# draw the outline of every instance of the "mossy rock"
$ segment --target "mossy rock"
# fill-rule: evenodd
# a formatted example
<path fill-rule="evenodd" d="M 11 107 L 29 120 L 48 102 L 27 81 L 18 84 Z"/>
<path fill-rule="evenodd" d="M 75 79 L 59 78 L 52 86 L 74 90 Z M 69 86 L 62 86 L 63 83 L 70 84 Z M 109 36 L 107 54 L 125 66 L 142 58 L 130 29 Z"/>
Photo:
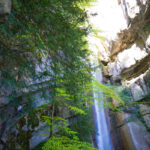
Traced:
<path fill-rule="evenodd" d="M 31 150 L 42 150 L 42 148 L 45 143 L 46 142 L 43 142 L 38 145 L 33 149 Z"/>
<path fill-rule="evenodd" d="M 26 123 L 26 121 L 25 116 L 21 117 L 17 122 L 18 128 L 21 129 Z"/>
<path fill-rule="evenodd" d="M 10 138 L 9 143 L 9 150 L 15 150 L 16 149 L 16 145 L 14 136 L 12 135 L 8 138 Z"/>
<path fill-rule="evenodd" d="M 37 114 L 34 112 L 30 112 L 32 113 L 28 114 L 28 126 L 30 126 L 31 124 L 32 128 L 33 129 L 39 125 L 39 120 Z"/>
<path fill-rule="evenodd" d="M 20 150 L 30 150 L 29 145 L 29 141 L 32 136 L 32 132 L 30 130 L 26 131 L 21 130 L 21 132 L 20 130 L 17 136 L 17 140 L 18 144 L 22 147 L 21 148 Z"/>

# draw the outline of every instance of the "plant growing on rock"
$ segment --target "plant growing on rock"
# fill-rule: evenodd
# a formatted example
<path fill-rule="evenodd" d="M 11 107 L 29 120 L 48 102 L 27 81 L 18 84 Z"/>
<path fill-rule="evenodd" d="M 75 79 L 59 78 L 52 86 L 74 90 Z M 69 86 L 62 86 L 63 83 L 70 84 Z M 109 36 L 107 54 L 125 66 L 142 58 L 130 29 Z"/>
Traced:
<path fill-rule="evenodd" d="M 91 145 L 91 144 L 86 142 L 80 141 L 77 135 L 78 133 L 72 130 L 68 127 L 69 125 L 65 119 L 58 117 L 53 118 L 45 116 L 43 116 L 44 121 L 45 121 L 51 126 L 50 130 L 52 130 L 50 137 L 47 141 L 42 148 L 42 150 L 98 150 Z M 53 121 L 50 120 L 54 119 L 53 120 Z"/>
<path fill-rule="evenodd" d="M 10 120 L 17 115 L 20 115 L 34 111 L 33 109 L 37 106 L 36 101 L 46 99 L 48 104 L 52 105 L 51 115 L 47 114 L 51 117 L 55 116 L 56 110 L 57 107 L 62 106 L 67 108 L 75 114 L 86 114 L 84 107 L 85 103 L 90 103 L 91 99 L 87 94 L 87 87 L 91 80 L 91 68 L 89 59 L 90 51 L 86 39 L 87 34 L 92 31 L 88 23 L 87 15 L 85 10 L 85 6 L 90 4 L 89 2 L 94 0 L 86 0 L 82 1 L 78 0 L 70 0 L 72 1 L 64 0 L 50 0 L 52 1 L 44 0 L 33 0 L 35 1 L 27 0 L 28 1 L 20 0 L 14 0 L 12 10 L 7 22 L 0 25 L 0 62 L 1 77 L 0 81 L 1 93 L 8 91 L 4 96 L 10 100 L 8 106 L 10 102 L 16 111 L 12 113 L 12 117 L 5 117 L 5 120 Z M 23 106 L 21 110 L 18 109 L 19 106 Z M 41 95 L 37 98 L 36 94 Z M 30 119 L 31 123 L 32 119 Z"/>

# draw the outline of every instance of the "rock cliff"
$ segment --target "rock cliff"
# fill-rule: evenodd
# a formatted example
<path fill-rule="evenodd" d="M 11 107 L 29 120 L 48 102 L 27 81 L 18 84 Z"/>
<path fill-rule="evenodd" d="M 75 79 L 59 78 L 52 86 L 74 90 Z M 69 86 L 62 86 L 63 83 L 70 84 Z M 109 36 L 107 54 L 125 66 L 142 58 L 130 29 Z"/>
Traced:
<path fill-rule="evenodd" d="M 101 30 L 101 31 L 94 40 L 90 39 L 94 44 L 95 49 L 99 49 L 97 55 L 101 65 L 102 65 L 104 78 L 104 82 L 117 86 L 122 93 L 127 96 L 125 99 L 130 106 L 127 110 L 126 108 L 123 113 L 108 112 L 111 118 L 111 133 L 112 133 L 115 150 L 122 150 L 120 149 L 129 150 L 150 150 L 150 108 L 149 104 L 150 94 L 150 0 L 104 0 L 99 2 L 96 6 L 88 10 L 89 19 L 92 24 Z M 47 103 L 47 100 L 42 98 L 42 93 L 36 90 L 36 86 L 41 87 L 45 90 L 49 89 L 45 80 L 39 83 L 35 82 L 30 85 L 34 88 L 30 91 L 23 90 L 24 95 L 20 95 L 20 92 L 16 93 L 15 101 L 17 101 L 17 105 L 11 101 L 10 93 L 16 92 L 6 86 L 0 86 L 0 114 L 4 114 L 0 116 L 0 150 L 6 149 L 15 150 L 23 148 L 27 150 L 33 148 L 49 137 L 47 136 L 40 136 L 45 132 L 44 128 L 49 128 L 41 120 L 41 116 L 50 114 L 52 109 L 50 104 L 43 106 L 45 111 L 41 111 L 40 108 L 34 112 L 31 116 L 26 113 L 30 105 L 35 107 Z M 4 23 L 7 19 L 11 10 L 11 0 L 0 0 L 0 23 Z M 58 116 L 71 120 L 73 116 L 69 111 L 60 106 L 56 110 Z M 30 103 L 25 100 L 29 98 L 29 94 L 34 94 L 37 99 L 38 100 Z M 112 100 L 113 104 L 119 106 L 118 102 Z M 30 122 L 31 118 L 34 122 L 31 126 Z M 19 76 L 15 78 L 18 80 Z"/>
<path fill-rule="evenodd" d="M 129 110 L 125 110 L 123 114 L 115 114 L 115 116 L 122 139 L 123 149 L 150 150 L 150 140 L 149 142 L 150 134 L 149 130 L 150 124 L 150 109 L 149 105 L 150 99 L 149 100 L 150 88 L 150 27 L 149 29 L 150 21 L 150 0 L 122 0 L 117 2 L 111 3 L 119 10 L 118 13 L 123 13 L 124 21 L 124 25 L 122 28 L 123 20 L 120 24 L 121 19 L 116 20 L 114 15 L 114 21 L 119 21 L 115 24 L 118 25 L 120 30 L 115 32 L 115 36 L 110 38 L 107 34 L 106 36 L 106 40 L 100 43 L 101 48 L 99 48 L 98 56 L 103 67 L 103 72 L 105 79 L 104 79 L 106 83 L 110 83 L 119 87 L 123 87 L 124 89 L 128 89 L 128 93 L 130 94 L 129 102 L 136 105 L 132 105 Z M 112 33 L 107 30 L 110 34 Z"/>

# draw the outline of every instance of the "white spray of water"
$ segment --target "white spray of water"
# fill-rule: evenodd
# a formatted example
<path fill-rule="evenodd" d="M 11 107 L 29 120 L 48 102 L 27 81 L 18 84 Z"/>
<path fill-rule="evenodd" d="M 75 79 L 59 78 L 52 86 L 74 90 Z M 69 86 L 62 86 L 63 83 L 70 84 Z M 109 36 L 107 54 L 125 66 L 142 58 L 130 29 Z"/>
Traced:
<path fill-rule="evenodd" d="M 106 99 L 104 99 L 102 91 L 98 91 L 100 92 L 93 93 L 94 103 L 94 114 L 95 118 L 96 134 L 96 140 L 98 148 L 98 150 L 113 150 L 113 147 L 110 133 L 108 124 L 106 118 L 107 117 L 105 111 L 105 110 L 102 105 L 99 104 L 99 101 L 103 101 Z M 102 72 L 100 71 L 94 73 L 94 76 L 98 82 L 102 83 Z"/>
<path fill-rule="evenodd" d="M 117 33 L 121 30 L 127 28 L 127 20 L 124 13 L 126 13 L 123 8 L 124 8 L 124 5 L 118 5 L 118 1 L 116 0 L 97 0 L 93 7 L 88 8 L 87 10 L 89 18 L 90 24 L 92 24 L 94 28 L 99 29 L 97 30 L 103 31 L 98 33 L 97 32 L 98 36 L 103 36 L 107 40 L 106 44 L 108 43 L 109 45 L 109 41 L 115 40 L 117 37 Z M 104 99 L 102 91 L 97 92 L 99 93 L 93 93 L 94 101 L 94 111 L 96 130 L 96 137 L 97 145 L 99 150 L 113 150 L 113 147 L 111 137 L 109 130 L 109 127 L 107 121 L 105 110 L 103 107 L 98 104 L 98 100 L 100 100 L 104 101 Z M 106 60 L 108 59 L 105 48 L 101 42 L 102 40 L 98 38 L 91 34 L 88 38 L 89 44 L 89 48 L 93 51 L 94 55 L 94 58 L 92 55 L 91 59 L 91 63 L 94 64 L 98 65 L 98 57 L 97 59 L 98 53 L 103 57 L 99 57 L 100 59 L 102 58 Z M 99 71 L 94 72 L 93 75 L 98 81 L 98 82 L 102 83 L 102 73 L 100 69 L 99 70 Z"/>

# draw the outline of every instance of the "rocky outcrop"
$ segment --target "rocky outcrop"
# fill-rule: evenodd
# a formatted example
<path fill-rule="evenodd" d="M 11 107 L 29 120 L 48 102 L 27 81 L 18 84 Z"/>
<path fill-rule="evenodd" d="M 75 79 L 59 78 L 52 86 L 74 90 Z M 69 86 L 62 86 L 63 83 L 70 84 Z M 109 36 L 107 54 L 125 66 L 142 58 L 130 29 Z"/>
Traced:
<path fill-rule="evenodd" d="M 150 21 L 149 13 L 150 9 L 149 2 L 148 0 L 145 5 L 140 3 L 141 4 L 136 4 L 135 2 L 135 6 L 130 6 L 131 2 L 127 2 L 127 0 L 125 5 L 129 5 L 127 6 L 132 7 L 129 9 L 128 7 L 128 12 L 132 13 L 127 17 L 130 18 L 129 28 L 127 29 L 122 30 L 120 33 L 119 32 L 116 40 L 112 42 L 111 53 L 110 57 L 112 61 L 114 61 L 118 54 L 126 49 L 128 49 L 134 44 L 141 48 L 145 48 L 146 52 L 149 53 L 149 43 L 145 42 L 149 40 L 148 35 L 149 37 L 149 30 L 147 27 L 147 26 Z M 139 10 L 135 15 L 134 12 L 135 14 L 134 10 L 136 7 L 138 11 Z M 128 15 L 127 13 L 126 16 Z M 130 12 L 131 11 L 133 12 Z"/>
<path fill-rule="evenodd" d="M 28 150 L 32 149 L 41 143 L 45 141 L 49 138 L 50 134 L 50 130 L 49 132 L 50 127 L 45 121 L 44 123 L 42 117 L 45 116 L 50 116 L 48 115 L 52 114 L 52 105 L 50 104 L 43 106 L 40 108 L 34 110 L 30 113 L 29 114 L 27 113 L 23 115 L 18 116 L 18 118 L 17 118 L 8 124 L 8 122 L 1 124 L 0 129 L 4 132 L 0 139 L 1 140 L 0 145 L 1 150 L 19 150 L 23 149 L 24 150 Z M 64 118 L 68 120 L 68 122 L 73 122 L 74 117 L 71 114 L 68 109 L 60 106 L 56 108 L 55 109 L 54 116 L 58 116 Z"/>
<path fill-rule="evenodd" d="M 125 0 L 123 4 L 128 7 L 128 12 L 130 13 L 126 14 L 127 17 L 127 14 L 129 19 L 130 17 L 130 23 L 128 28 L 123 30 L 118 33 L 117 34 L 117 39 L 113 40 L 110 49 L 110 53 L 109 57 L 111 61 L 109 61 L 108 66 L 110 76 L 117 77 L 119 76 L 124 78 L 129 79 L 137 77 L 141 74 L 142 74 L 148 70 L 150 66 L 150 41 L 150 28 L 149 30 L 148 25 L 150 22 L 150 18 L 148 14 L 149 14 L 150 8 L 149 0 L 148 0 L 144 2 L 139 1 L 139 3 L 135 3 L 135 6 L 133 6 L 132 2 L 126 1 Z M 137 8 L 139 11 L 135 13 L 133 10 Z M 131 15 L 131 11 L 132 9 L 132 13 Z"/>
<path fill-rule="evenodd" d="M 129 79 L 135 78 L 146 72 L 150 67 L 150 55 L 147 56 L 142 59 L 143 60 L 138 61 L 133 65 L 128 68 L 122 70 L 121 72 L 121 76 L 126 78 Z"/>
<path fill-rule="evenodd" d="M 150 0 L 119 0 L 118 4 L 122 9 L 127 25 L 125 29 L 120 26 L 121 30 L 116 32 L 114 38 L 110 39 L 109 36 L 105 38 L 108 40 L 99 45 L 108 45 L 106 49 L 105 47 L 99 49 L 99 54 L 100 62 L 102 65 L 104 77 L 104 82 L 118 86 L 118 90 L 121 85 L 125 89 L 129 89 L 130 96 L 125 98 L 126 103 L 130 103 L 129 109 L 124 109 L 124 113 L 114 113 L 113 122 L 115 117 L 116 122 L 114 128 L 118 128 L 122 141 L 122 149 L 129 150 L 149 150 L 150 146 L 149 138 L 150 136 L 150 108 L 149 106 L 150 100 L 148 95 L 150 95 L 150 33 L 150 27 L 149 29 L 150 21 L 150 14 L 149 16 L 150 8 Z M 120 104 L 113 99 L 113 104 L 117 106 Z"/>
<path fill-rule="evenodd" d="M 1 0 L 0 3 L 0 23 L 4 23 L 7 19 L 10 14 L 11 10 L 12 0 Z"/>

